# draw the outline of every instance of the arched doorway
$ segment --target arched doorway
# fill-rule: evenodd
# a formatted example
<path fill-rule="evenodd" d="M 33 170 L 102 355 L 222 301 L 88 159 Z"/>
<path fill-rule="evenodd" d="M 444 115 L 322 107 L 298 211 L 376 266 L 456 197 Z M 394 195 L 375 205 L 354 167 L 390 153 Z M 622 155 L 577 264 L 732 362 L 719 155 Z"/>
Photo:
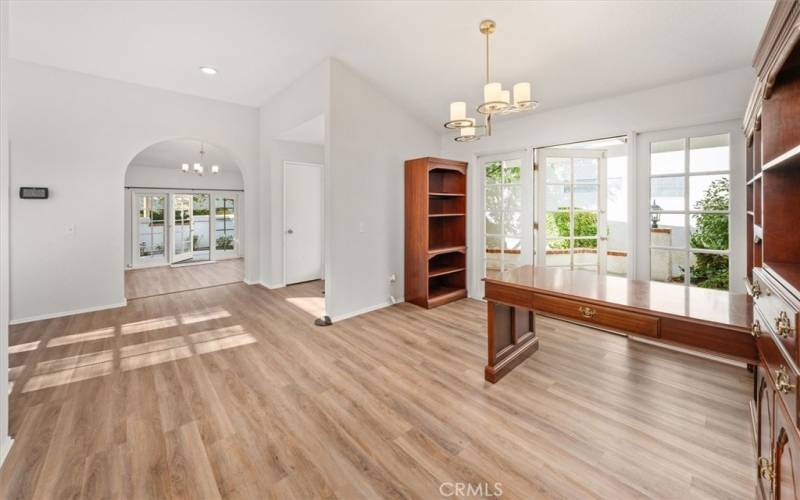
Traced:
<path fill-rule="evenodd" d="M 243 280 L 244 272 L 244 186 L 241 172 L 233 159 L 224 149 L 200 139 L 171 139 L 151 145 L 135 156 L 127 167 L 125 179 L 125 298 L 132 299 L 225 284 Z"/>

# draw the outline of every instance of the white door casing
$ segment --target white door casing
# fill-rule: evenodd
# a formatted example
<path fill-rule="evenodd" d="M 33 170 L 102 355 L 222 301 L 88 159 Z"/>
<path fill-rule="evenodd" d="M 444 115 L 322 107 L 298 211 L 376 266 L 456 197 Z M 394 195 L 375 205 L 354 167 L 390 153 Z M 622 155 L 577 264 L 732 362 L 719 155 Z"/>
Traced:
<path fill-rule="evenodd" d="M 284 252 L 284 281 L 286 285 L 323 278 L 323 166 L 319 164 L 302 163 L 285 161 L 284 166 L 284 225 L 283 230 Z"/>

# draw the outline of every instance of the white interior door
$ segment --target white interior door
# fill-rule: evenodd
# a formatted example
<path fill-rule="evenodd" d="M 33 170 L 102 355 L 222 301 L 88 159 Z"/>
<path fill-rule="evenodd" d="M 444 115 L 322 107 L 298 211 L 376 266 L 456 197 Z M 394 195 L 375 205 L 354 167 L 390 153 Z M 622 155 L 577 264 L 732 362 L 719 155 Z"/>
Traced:
<path fill-rule="evenodd" d="M 172 199 L 171 222 L 172 246 L 172 253 L 171 263 L 176 263 L 185 261 L 193 258 L 193 223 L 192 219 L 193 203 L 193 198 L 191 194 L 173 194 Z"/>
<path fill-rule="evenodd" d="M 133 261 L 134 267 L 142 267 L 166 264 L 167 259 L 167 235 L 165 229 L 165 218 L 167 214 L 167 195 L 162 193 L 145 193 L 133 192 L 133 218 L 132 223 L 133 233 Z"/>
<path fill-rule="evenodd" d="M 538 241 L 538 265 L 590 270 L 606 274 L 607 242 L 608 238 L 606 204 L 606 160 L 604 151 L 573 149 L 549 148 L 540 150 L 538 162 L 541 167 L 539 219 L 541 237 Z"/>
<path fill-rule="evenodd" d="M 322 236 L 323 178 L 322 165 L 284 162 L 284 279 L 286 284 L 322 279 L 323 273 L 323 240 Z"/>

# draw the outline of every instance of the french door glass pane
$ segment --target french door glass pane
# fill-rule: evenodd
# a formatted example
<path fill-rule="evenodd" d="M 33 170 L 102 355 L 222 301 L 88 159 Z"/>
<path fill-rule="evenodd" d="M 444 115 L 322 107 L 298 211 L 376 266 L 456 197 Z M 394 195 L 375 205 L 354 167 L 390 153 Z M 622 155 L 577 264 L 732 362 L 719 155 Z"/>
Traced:
<path fill-rule="evenodd" d="M 729 170 L 730 166 L 729 134 L 721 134 L 710 136 L 690 138 L 690 172 L 698 172 L 721 171 Z"/>
<path fill-rule="evenodd" d="M 670 210 L 681 211 L 685 210 L 685 177 L 681 176 L 673 177 L 661 177 L 651 178 L 651 188 L 650 195 L 652 207 L 659 207 L 650 209 L 654 210 Z"/>
<path fill-rule="evenodd" d="M 598 210 L 599 206 L 599 201 L 598 197 L 599 193 L 599 185 L 595 184 L 589 184 L 585 185 L 574 185 L 574 204 L 575 210 Z"/>
<path fill-rule="evenodd" d="M 570 227 L 571 223 L 570 212 L 565 210 L 545 213 L 546 235 L 551 238 L 558 237 L 570 237 L 571 235 Z"/>
<path fill-rule="evenodd" d="M 174 228 L 174 251 L 176 255 L 189 253 L 192 249 L 191 209 L 192 203 L 190 195 L 175 195 L 173 208 L 175 221 Z"/>
<path fill-rule="evenodd" d="M 166 211 L 166 196 L 162 195 L 137 195 L 138 213 L 138 239 L 139 257 L 146 259 L 160 259 L 164 257 L 165 253 L 165 223 L 164 218 Z"/>
<path fill-rule="evenodd" d="M 673 140 L 651 143 L 650 167 L 652 175 L 676 174 L 685 172 L 685 143 L 684 139 Z"/>
<path fill-rule="evenodd" d="M 596 158 L 583 158 L 578 157 L 573 158 L 574 166 L 574 183 L 592 183 L 597 184 L 599 181 L 599 160 Z"/>
<path fill-rule="evenodd" d="M 683 251 L 655 249 L 651 249 L 650 270 L 650 279 L 654 281 L 658 281 L 674 283 L 684 283 L 686 266 L 687 252 Z"/>
<path fill-rule="evenodd" d="M 571 257 L 570 240 L 566 239 L 555 239 L 546 241 L 545 264 L 547 266 L 562 266 L 569 267 L 571 264 Z"/>
<path fill-rule="evenodd" d="M 729 216 L 725 214 L 693 214 L 690 218 L 690 248 L 700 249 L 728 250 L 729 246 Z"/>
<path fill-rule="evenodd" d="M 502 217 L 500 212 L 493 211 L 487 210 L 485 214 L 485 229 L 486 233 L 498 234 L 502 234 Z"/>
<path fill-rule="evenodd" d="M 686 244 L 685 214 L 673 214 L 651 213 L 651 219 L 650 240 L 652 246 L 679 248 L 685 248 Z M 653 216 L 658 218 L 655 229 L 652 226 Z"/>
<path fill-rule="evenodd" d="M 503 218 L 503 222 L 504 234 L 507 236 L 518 237 L 522 237 L 521 218 L 521 214 L 520 210 L 515 212 L 508 212 L 504 213 Z"/>
<path fill-rule="evenodd" d="M 690 209 L 695 210 L 711 211 L 716 210 L 725 211 L 729 209 L 730 190 L 729 177 L 726 173 L 722 175 L 697 175 L 689 177 L 690 199 Z"/>
<path fill-rule="evenodd" d="M 521 186 L 517 185 L 512 185 L 503 187 L 503 204 L 505 212 L 516 212 L 521 213 L 522 208 L 521 191 Z"/>
<path fill-rule="evenodd" d="M 708 288 L 725 290 L 729 290 L 729 259 L 727 255 L 709 254 L 691 252 L 690 280 L 691 284 L 704 288 Z"/>
<path fill-rule="evenodd" d="M 489 162 L 485 164 L 485 173 L 486 175 L 485 179 L 486 185 L 493 184 L 500 184 L 502 181 L 502 162 Z"/>
<path fill-rule="evenodd" d="M 193 213 L 193 235 L 192 233 L 194 254 L 193 258 L 198 259 L 210 259 L 210 195 L 203 193 L 193 194 Z"/>
<path fill-rule="evenodd" d="M 503 175 L 503 182 L 507 184 L 519 183 L 521 180 L 521 160 L 512 160 L 504 162 Z"/>
<path fill-rule="evenodd" d="M 597 244 L 597 239 L 589 240 L 575 239 L 575 247 L 573 251 L 573 263 L 575 266 L 596 265 L 598 264 Z"/>
<path fill-rule="evenodd" d="M 221 251 L 233 250 L 236 231 L 236 214 L 235 199 L 230 197 L 216 196 L 215 201 L 215 249 Z"/>
<path fill-rule="evenodd" d="M 563 209 L 569 209 L 571 202 L 571 186 L 558 184 L 556 185 L 547 185 L 545 188 L 545 199 L 546 211 L 551 211 Z"/>
<path fill-rule="evenodd" d="M 574 213 L 574 237 L 598 236 L 598 213 L 589 211 L 576 211 Z"/>
<path fill-rule="evenodd" d="M 571 182 L 571 158 L 546 157 L 545 174 L 545 183 L 567 183 Z"/>

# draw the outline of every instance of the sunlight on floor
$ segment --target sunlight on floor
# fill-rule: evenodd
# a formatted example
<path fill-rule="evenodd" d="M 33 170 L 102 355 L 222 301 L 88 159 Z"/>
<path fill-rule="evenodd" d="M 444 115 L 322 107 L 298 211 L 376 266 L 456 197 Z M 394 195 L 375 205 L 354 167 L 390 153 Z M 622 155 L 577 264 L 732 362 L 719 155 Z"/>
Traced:
<path fill-rule="evenodd" d="M 325 313 L 325 301 L 324 297 L 292 297 L 285 300 L 292 305 L 311 315 L 313 318 L 321 318 Z"/>
<path fill-rule="evenodd" d="M 252 344 L 257 342 L 256 337 L 249 333 L 240 324 L 192 332 L 186 332 L 186 325 L 199 325 L 206 322 L 231 318 L 231 312 L 221 307 L 213 307 L 202 310 L 126 323 L 116 327 L 108 327 L 51 338 L 43 345 L 37 341 L 10 346 L 10 353 L 24 353 L 44 349 L 105 340 L 103 347 L 109 347 L 108 339 L 114 339 L 111 344 L 124 343 L 121 335 L 156 333 L 160 336 L 173 334 L 164 338 L 159 338 L 126 345 L 115 345 L 111 348 L 38 361 L 32 371 L 32 375 L 21 388 L 25 393 L 109 375 L 117 371 L 123 372 L 167 362 Z M 12 381 L 22 375 L 26 365 L 20 365 L 9 368 L 9 374 Z M 87 349 L 88 345 L 77 347 L 81 352 Z M 174 332 L 168 329 L 182 328 Z M 73 353 L 76 348 L 70 347 Z"/>

